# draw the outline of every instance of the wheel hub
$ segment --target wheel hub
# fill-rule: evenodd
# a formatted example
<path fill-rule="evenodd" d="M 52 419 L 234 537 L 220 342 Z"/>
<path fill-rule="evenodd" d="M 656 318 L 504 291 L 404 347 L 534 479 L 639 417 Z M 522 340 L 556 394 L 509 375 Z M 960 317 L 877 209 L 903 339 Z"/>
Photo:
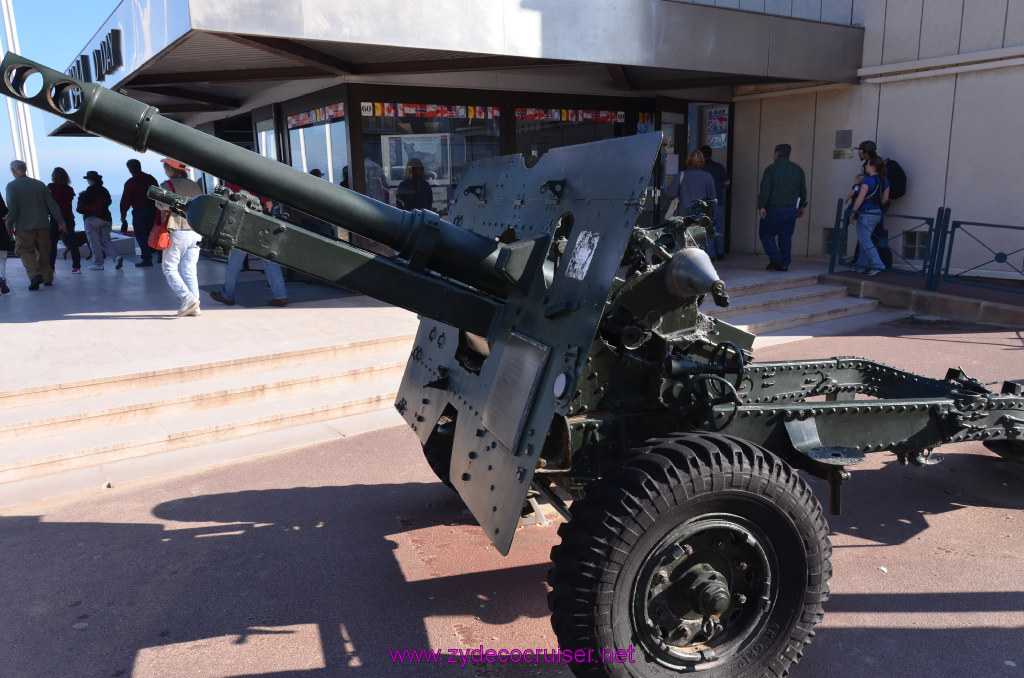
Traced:
<path fill-rule="evenodd" d="M 755 636 L 773 601 L 774 559 L 766 553 L 765 541 L 754 526 L 735 516 L 708 515 L 682 525 L 664 538 L 645 558 L 641 567 L 634 596 L 634 625 L 641 643 L 660 663 L 681 668 L 721 659 L 740 650 L 747 640 Z"/>

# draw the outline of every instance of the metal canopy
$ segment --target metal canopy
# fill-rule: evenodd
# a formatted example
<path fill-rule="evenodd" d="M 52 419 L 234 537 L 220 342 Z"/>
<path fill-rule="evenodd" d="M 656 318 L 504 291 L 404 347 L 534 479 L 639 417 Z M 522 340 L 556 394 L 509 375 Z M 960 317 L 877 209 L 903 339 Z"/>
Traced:
<path fill-rule="evenodd" d="M 267 103 L 268 96 L 279 102 L 347 81 L 408 84 L 411 74 L 421 86 L 453 86 L 449 73 L 508 73 L 522 89 L 541 77 L 558 76 L 582 83 L 573 93 L 622 96 L 676 93 L 691 88 L 789 81 L 856 82 L 863 44 L 863 28 L 665 0 L 571 0 L 553 5 L 515 0 L 468 4 L 459 0 L 437 0 L 410 13 L 406 0 L 378 0 L 370 11 L 360 3 L 341 3 L 331 0 L 197 2 L 190 1 L 188 18 L 164 29 L 163 46 L 156 44 L 154 53 L 125 54 L 126 67 L 103 83 L 125 89 L 131 96 L 159 108 L 165 115 L 192 125 L 234 115 Z M 151 29 L 137 23 L 131 3 L 125 1 L 96 35 L 123 26 L 126 52 L 149 41 Z M 78 129 L 66 124 L 53 134 L 82 134 Z M 479 79 L 467 80 L 466 86 L 481 88 Z M 82 53 L 90 54 L 96 45 L 88 45 Z"/>

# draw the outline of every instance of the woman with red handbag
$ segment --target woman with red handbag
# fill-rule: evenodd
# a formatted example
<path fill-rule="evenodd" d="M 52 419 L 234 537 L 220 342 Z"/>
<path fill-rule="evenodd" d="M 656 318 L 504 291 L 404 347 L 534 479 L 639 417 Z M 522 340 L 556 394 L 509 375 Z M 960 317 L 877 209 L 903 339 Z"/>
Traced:
<path fill-rule="evenodd" d="M 184 217 L 170 211 L 167 204 L 156 202 L 159 213 L 166 221 L 169 243 L 163 254 L 162 269 L 170 287 L 178 297 L 181 304 L 176 314 L 179 317 L 200 315 L 197 269 L 201 236 L 192 230 Z M 203 194 L 200 186 L 187 176 L 188 166 L 181 162 L 170 158 L 161 159 L 168 180 L 161 183 L 162 188 L 185 197 L 191 198 Z"/>

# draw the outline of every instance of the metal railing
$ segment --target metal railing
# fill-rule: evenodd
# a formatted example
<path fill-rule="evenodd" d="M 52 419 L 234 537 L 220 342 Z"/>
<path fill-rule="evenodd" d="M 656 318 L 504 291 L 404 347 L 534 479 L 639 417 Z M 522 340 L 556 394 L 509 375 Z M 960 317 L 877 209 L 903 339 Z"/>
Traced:
<path fill-rule="evenodd" d="M 892 258 L 891 272 L 925 278 L 925 287 L 930 290 L 937 276 L 936 256 L 941 238 L 940 234 L 949 214 L 949 209 L 940 207 L 934 217 L 885 213 L 882 220 L 889 235 L 879 239 L 877 244 L 879 248 L 888 248 Z M 834 273 L 838 267 L 847 266 L 853 267 L 856 262 L 853 257 L 847 258 L 847 243 L 849 238 L 851 216 L 855 217 L 857 212 L 844 207 L 844 202 L 841 198 L 837 203 L 836 216 L 830 257 L 829 272 Z M 912 259 L 904 256 L 902 245 L 908 234 L 926 232 L 927 256 L 922 259 Z M 910 222 L 907 226 L 895 233 L 891 227 L 894 222 Z"/>
<path fill-rule="evenodd" d="M 939 282 L 966 285 L 1024 294 L 1024 244 L 1013 251 L 1001 250 L 1007 243 L 1006 231 L 1015 232 L 1021 236 L 1015 242 L 1024 243 L 1024 226 L 997 224 L 958 220 L 950 223 L 947 218 L 947 225 L 942 231 L 936 258 L 936 290 Z M 954 256 L 956 260 L 958 273 L 952 273 Z M 964 241 L 973 246 L 969 253 L 963 245 Z M 999 280 L 1005 280 L 1007 284 L 999 284 Z M 959 242 L 961 246 L 958 251 L 955 245 Z"/>
<path fill-rule="evenodd" d="M 887 213 L 882 217 L 889 233 L 895 230 L 891 226 L 899 220 L 911 221 L 910 226 L 879 240 L 878 247 L 887 246 L 892 255 L 892 265 L 887 272 L 924 278 L 924 290 L 938 291 L 940 283 L 959 284 L 1024 294 L 1024 226 L 997 224 L 961 220 L 950 221 L 951 209 L 939 206 L 935 218 Z M 834 273 L 839 266 L 854 266 L 855 260 L 847 255 L 851 216 L 857 214 L 844 206 L 844 200 L 838 200 L 828 272 Z M 922 244 L 904 248 L 908 233 L 927 233 L 923 246 L 927 255 L 920 259 L 904 257 L 904 250 L 921 250 Z M 1009 251 L 1007 232 L 1020 235 L 1011 242 L 1022 245 Z"/>

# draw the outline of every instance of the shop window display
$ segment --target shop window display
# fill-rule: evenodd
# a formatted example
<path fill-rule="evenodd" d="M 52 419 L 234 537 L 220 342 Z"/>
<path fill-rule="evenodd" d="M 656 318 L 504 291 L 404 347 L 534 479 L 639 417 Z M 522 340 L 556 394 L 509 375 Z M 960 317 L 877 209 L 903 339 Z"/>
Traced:
<path fill-rule="evenodd" d="M 527 158 L 538 158 L 550 149 L 623 136 L 625 127 L 625 111 L 574 109 L 515 108 L 516 128 L 516 150 Z"/>
<path fill-rule="evenodd" d="M 432 187 L 433 197 L 432 211 L 446 215 L 454 198 L 454 191 L 467 164 L 473 161 L 500 155 L 500 119 L 497 107 L 366 102 L 361 105 L 367 195 L 396 206 L 396 189 L 406 177 L 406 169 L 411 159 L 422 161 L 425 176 Z"/>

